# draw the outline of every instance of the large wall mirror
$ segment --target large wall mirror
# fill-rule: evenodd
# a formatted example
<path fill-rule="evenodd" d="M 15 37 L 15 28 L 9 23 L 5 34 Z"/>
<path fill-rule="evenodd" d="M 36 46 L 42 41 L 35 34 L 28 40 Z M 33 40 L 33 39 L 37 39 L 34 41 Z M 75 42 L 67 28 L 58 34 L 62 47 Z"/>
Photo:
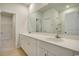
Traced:
<path fill-rule="evenodd" d="M 29 19 L 28 23 L 29 25 L 28 26 L 29 30 L 28 28 L 29 32 L 40 32 L 47 33 L 51 33 L 55 34 L 56 33 L 63 34 L 78 35 L 79 35 L 79 5 L 78 7 L 79 4 L 75 3 L 50 3 L 45 6 L 34 12 L 30 14 L 29 15 Z"/>

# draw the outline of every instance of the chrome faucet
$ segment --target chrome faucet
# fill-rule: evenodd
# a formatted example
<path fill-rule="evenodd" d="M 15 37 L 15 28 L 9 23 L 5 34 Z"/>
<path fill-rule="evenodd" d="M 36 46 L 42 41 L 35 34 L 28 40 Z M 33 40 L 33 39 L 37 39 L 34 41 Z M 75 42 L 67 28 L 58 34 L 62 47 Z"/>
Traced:
<path fill-rule="evenodd" d="M 56 28 L 57 31 L 56 38 L 60 38 L 58 28 Z"/>
<path fill-rule="evenodd" d="M 59 33 L 58 35 L 57 33 L 56 38 L 60 38 Z"/>

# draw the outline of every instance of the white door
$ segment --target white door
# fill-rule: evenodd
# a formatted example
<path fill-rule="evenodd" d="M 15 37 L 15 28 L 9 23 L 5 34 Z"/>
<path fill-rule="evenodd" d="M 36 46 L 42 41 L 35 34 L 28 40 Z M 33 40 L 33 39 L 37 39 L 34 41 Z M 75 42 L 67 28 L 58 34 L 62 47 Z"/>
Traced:
<path fill-rule="evenodd" d="M 1 45 L 0 50 L 7 50 L 11 49 L 15 47 L 15 43 L 14 34 L 13 35 L 14 31 L 13 24 L 13 20 L 11 19 L 13 19 L 12 15 L 6 14 L 1 14 L 1 25 L 0 23 L 1 27 L 1 32 L 0 30 L 1 34 L 0 41 L 1 41 Z"/>

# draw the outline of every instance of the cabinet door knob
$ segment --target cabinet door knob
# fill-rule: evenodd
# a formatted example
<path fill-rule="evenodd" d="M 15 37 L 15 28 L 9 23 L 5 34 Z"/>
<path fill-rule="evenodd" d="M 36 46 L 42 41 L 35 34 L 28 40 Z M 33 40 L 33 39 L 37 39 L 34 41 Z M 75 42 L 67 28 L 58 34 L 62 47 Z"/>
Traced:
<path fill-rule="evenodd" d="M 46 56 L 47 56 L 46 52 L 45 55 Z"/>

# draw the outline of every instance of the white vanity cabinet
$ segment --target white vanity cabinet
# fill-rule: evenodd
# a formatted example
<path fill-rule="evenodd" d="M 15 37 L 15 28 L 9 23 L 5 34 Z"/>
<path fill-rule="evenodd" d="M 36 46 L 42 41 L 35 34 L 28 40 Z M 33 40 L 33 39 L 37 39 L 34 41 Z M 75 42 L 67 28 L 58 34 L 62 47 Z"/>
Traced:
<path fill-rule="evenodd" d="M 27 55 L 32 56 L 72 56 L 79 55 L 79 52 L 77 52 L 74 50 L 68 49 L 64 47 L 57 45 L 54 44 L 47 41 L 39 40 L 41 39 L 35 39 L 33 36 L 33 38 L 29 36 L 25 35 L 20 35 L 20 45 L 27 54 Z"/>
<path fill-rule="evenodd" d="M 30 37 L 23 35 L 21 35 L 20 38 L 20 42 L 21 46 L 23 49 L 27 54 L 27 55 L 32 56 L 36 56 L 37 55 L 36 51 L 37 53 L 36 49 L 37 51 L 36 46 L 36 40 Z"/>
<path fill-rule="evenodd" d="M 39 47 L 41 50 L 40 49 L 40 54 L 38 55 L 43 55 L 41 54 L 48 56 L 73 56 L 73 51 L 72 51 L 68 49 L 64 48 L 51 44 L 47 42 L 41 41 L 39 41 Z"/>

